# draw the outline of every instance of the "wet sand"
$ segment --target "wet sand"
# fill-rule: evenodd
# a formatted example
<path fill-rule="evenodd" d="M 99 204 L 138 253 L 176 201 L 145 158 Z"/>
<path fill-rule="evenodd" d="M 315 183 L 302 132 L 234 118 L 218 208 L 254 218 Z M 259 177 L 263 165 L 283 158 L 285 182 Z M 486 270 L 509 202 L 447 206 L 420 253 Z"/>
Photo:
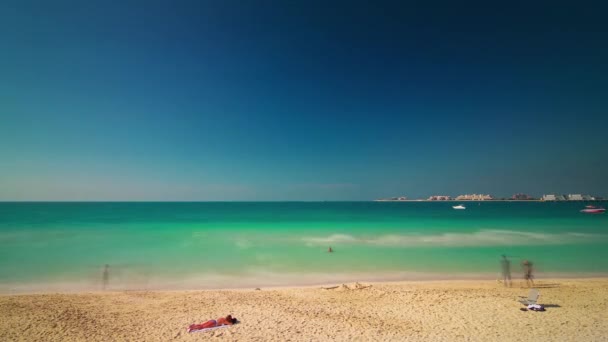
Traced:
<path fill-rule="evenodd" d="M 0 340 L 49 341 L 152 341 L 213 339 L 236 341 L 366 340 L 403 341 L 429 340 L 438 341 L 560 341 L 568 340 L 593 341 L 608 341 L 608 278 L 562 279 L 537 281 L 537 287 L 541 292 L 540 303 L 545 305 L 546 312 L 520 311 L 524 306 L 517 302 L 518 296 L 527 296 L 529 290 L 517 280 L 512 288 L 506 288 L 496 281 L 438 281 L 383 283 L 373 283 L 371 287 L 359 289 L 352 283 L 330 289 L 317 287 L 261 289 L 182 291 L 139 291 L 5 295 L 0 296 Z M 241 321 L 237 325 L 212 331 L 189 334 L 186 330 L 189 324 L 214 319 L 231 313 Z"/>

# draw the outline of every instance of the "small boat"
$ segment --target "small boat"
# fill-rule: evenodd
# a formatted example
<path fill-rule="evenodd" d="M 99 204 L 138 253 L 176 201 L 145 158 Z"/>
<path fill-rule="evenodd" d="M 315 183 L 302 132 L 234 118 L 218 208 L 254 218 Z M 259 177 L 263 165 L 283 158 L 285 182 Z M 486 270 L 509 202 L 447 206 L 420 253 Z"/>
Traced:
<path fill-rule="evenodd" d="M 457 209 L 462 210 L 466 209 L 466 207 L 464 205 L 460 204 L 461 205 L 453 206 L 453 209 Z"/>
<path fill-rule="evenodd" d="M 598 214 L 604 213 L 607 210 L 603 208 L 597 208 L 593 206 L 586 206 L 585 209 L 580 210 L 581 213 Z"/>

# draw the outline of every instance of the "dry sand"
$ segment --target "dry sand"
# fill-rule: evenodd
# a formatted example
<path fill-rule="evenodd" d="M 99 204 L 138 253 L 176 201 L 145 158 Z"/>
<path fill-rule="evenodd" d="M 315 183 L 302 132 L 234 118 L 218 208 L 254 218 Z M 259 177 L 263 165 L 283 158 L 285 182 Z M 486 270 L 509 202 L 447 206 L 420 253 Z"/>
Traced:
<path fill-rule="evenodd" d="M 546 312 L 520 311 L 523 306 L 517 302 L 518 296 L 526 296 L 529 290 L 517 282 L 513 288 L 505 288 L 495 281 L 449 281 L 386 283 L 374 283 L 372 287 L 361 289 L 339 287 L 334 289 L 306 288 L 144 292 L 131 291 L 107 293 L 0 295 L 0 341 L 161 341 L 174 340 L 307 341 L 330 340 L 344 341 L 357 340 L 406 341 L 428 340 L 445 341 L 608 341 L 608 278 L 598 279 L 581 279 L 543 280 L 538 285 Z M 209 332 L 186 333 L 187 325 L 226 315 L 233 314 L 241 321 L 238 325 Z"/>

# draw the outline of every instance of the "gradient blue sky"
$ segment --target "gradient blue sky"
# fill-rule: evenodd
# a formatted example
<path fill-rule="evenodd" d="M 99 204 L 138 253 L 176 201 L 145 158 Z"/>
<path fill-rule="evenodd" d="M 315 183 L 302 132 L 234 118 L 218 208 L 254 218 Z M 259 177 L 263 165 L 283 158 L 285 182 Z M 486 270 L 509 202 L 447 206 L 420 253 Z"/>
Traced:
<path fill-rule="evenodd" d="M 422 196 L 479 192 L 509 197 L 514 192 L 608 194 L 608 39 L 607 2 L 500 2 L 386 2 L 270 1 L 57 1 L 3 1 L 0 5 L 0 200 L 362 200 L 395 195 Z"/>

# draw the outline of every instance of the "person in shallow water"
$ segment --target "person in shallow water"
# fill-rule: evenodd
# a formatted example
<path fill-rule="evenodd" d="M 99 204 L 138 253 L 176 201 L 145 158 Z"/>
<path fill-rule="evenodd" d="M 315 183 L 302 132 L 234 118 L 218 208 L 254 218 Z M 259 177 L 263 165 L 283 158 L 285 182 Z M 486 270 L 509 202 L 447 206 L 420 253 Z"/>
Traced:
<path fill-rule="evenodd" d="M 198 330 L 210 328 L 217 327 L 225 325 L 232 325 L 236 323 L 237 323 L 237 319 L 232 317 L 231 315 L 227 315 L 229 316 L 219 318 L 216 320 L 209 320 L 203 323 L 199 324 L 193 324 L 189 326 L 188 331 L 189 332 L 196 330 Z"/>
<path fill-rule="evenodd" d="M 528 286 L 534 285 L 533 277 L 533 273 L 532 262 L 528 261 L 529 260 L 525 260 L 522 262 L 522 266 L 524 274 L 524 279 L 525 279 Z"/>
<path fill-rule="evenodd" d="M 507 256 L 503 254 L 502 256 L 501 265 L 501 269 L 503 280 L 504 287 L 505 286 L 511 287 L 511 277 L 510 262 L 507 258 Z"/>
<path fill-rule="evenodd" d="M 333 251 L 331 247 L 331 245 L 328 249 L 328 253 L 332 253 Z"/>
<path fill-rule="evenodd" d="M 106 264 L 103 271 L 102 276 L 102 287 L 105 291 L 109 284 L 109 266 L 110 265 Z"/>

